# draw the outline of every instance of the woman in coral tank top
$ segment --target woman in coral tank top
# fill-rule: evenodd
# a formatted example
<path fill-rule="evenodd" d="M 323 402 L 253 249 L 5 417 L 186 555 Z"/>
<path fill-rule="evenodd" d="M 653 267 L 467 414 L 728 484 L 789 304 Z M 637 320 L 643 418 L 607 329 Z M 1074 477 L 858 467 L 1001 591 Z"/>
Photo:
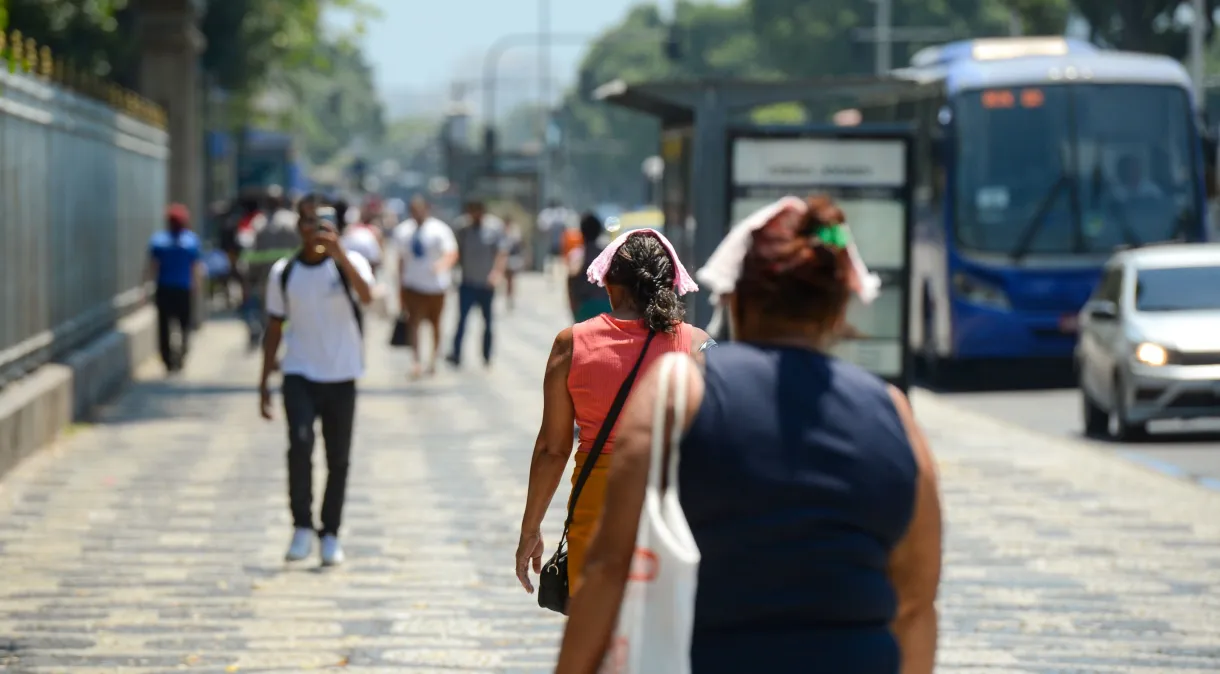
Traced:
<path fill-rule="evenodd" d="M 592 262 L 587 273 L 590 281 L 606 289 L 612 310 L 563 330 L 556 336 L 545 374 L 543 417 L 531 464 L 529 486 L 516 560 L 517 577 L 528 592 L 534 592 L 528 571 L 531 561 L 535 573 L 540 571 L 544 551 L 540 527 L 572 452 L 573 424 L 580 430 L 573 482 L 574 486 L 618 393 L 638 360 L 640 377 L 653 361 L 670 352 L 698 353 L 712 343 L 705 332 L 684 322 L 684 306 L 678 296 L 697 289 L 667 239 L 656 230 L 640 229 L 615 241 Z M 567 540 L 570 594 L 577 592 L 587 547 L 601 514 L 614 440 L 613 427 L 577 499 Z"/>

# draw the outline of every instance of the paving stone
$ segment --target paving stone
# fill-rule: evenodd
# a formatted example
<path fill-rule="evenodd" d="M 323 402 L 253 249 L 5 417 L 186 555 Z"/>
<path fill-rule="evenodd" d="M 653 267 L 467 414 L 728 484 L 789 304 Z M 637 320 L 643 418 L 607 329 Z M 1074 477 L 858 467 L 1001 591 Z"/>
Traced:
<path fill-rule="evenodd" d="M 257 416 L 257 358 L 246 351 L 241 325 L 216 320 L 199 334 L 186 373 L 171 379 L 151 371 L 94 425 L 31 458 L 0 481 L 0 668 L 19 674 L 215 672 L 282 673 L 341 667 L 350 674 L 452 672 L 526 674 L 551 671 L 563 622 L 519 589 L 511 567 L 540 407 L 540 381 L 552 337 L 563 324 L 556 287 L 527 276 L 519 287 L 537 306 L 500 313 L 495 368 L 443 372 L 431 381 L 408 383 L 406 356 L 384 347 L 391 326 L 371 319 L 366 343 L 371 369 L 362 387 L 344 534 L 349 560 L 342 568 L 321 571 L 315 560 L 290 566 L 281 561 L 291 530 L 285 487 L 283 422 L 263 423 Z M 1188 673 L 1220 671 L 1220 496 L 1128 464 L 1089 447 L 1012 428 L 919 392 L 912 401 L 939 458 L 947 521 L 946 566 L 941 596 L 942 634 L 939 671 L 955 674 Z M 561 495 L 548 514 L 547 541 L 554 543 L 563 513 Z M 478 319 L 469 338 L 468 363 L 477 364 Z M 321 492 L 324 461 L 319 447 L 315 488 Z"/>

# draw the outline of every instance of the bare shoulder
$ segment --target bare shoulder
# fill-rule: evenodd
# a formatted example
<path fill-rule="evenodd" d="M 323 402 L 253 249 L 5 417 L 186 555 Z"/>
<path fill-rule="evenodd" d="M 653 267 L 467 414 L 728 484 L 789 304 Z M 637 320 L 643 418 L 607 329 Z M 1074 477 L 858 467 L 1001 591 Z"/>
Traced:
<path fill-rule="evenodd" d="M 562 357 L 570 361 L 572 355 L 574 344 L 574 331 L 573 327 L 567 327 L 560 331 L 555 337 L 550 355 L 551 359 L 558 357 Z"/>

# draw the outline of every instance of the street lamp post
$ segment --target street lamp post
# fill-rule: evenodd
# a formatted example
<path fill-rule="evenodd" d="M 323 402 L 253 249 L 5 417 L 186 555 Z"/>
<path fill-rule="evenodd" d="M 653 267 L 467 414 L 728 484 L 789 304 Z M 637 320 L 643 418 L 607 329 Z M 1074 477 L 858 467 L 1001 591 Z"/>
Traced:
<path fill-rule="evenodd" d="M 545 36 L 537 33 L 519 33 L 502 36 L 486 52 L 483 69 L 483 93 L 482 116 L 484 127 L 484 149 L 491 155 L 494 151 L 494 131 L 496 112 L 496 82 L 499 63 L 507 51 L 516 47 L 536 45 L 545 39 L 549 45 L 558 42 L 573 44 L 582 44 L 597 37 L 596 35 L 576 33 L 551 33 Z M 660 34 L 656 31 L 642 31 L 623 34 L 618 36 L 627 39 L 654 39 Z"/>
<path fill-rule="evenodd" d="M 1204 109 L 1205 52 L 1206 32 L 1210 22 L 1206 12 L 1207 4 L 1206 0 L 1193 0 L 1190 39 L 1190 69 L 1196 95 L 1196 102 L 1200 109 Z"/>

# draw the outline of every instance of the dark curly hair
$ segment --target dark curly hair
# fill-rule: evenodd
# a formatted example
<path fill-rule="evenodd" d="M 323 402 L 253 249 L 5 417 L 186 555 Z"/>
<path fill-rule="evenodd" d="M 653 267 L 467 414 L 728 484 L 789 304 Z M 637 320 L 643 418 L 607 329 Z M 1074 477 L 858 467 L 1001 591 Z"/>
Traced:
<path fill-rule="evenodd" d="M 673 333 L 684 318 L 685 308 L 674 290 L 676 271 L 674 263 L 665 247 L 657 237 L 642 232 L 630 234 L 617 251 L 606 273 L 605 283 L 625 287 L 644 316 L 649 329 L 661 333 Z"/>
<path fill-rule="evenodd" d="M 842 224 L 845 220 L 843 212 L 829 197 L 819 196 L 806 199 L 807 211 L 803 216 L 779 217 L 754 232 L 752 245 L 744 259 L 736 291 L 741 300 L 759 308 L 766 313 L 796 320 L 811 321 L 828 327 L 841 317 L 850 299 L 851 260 L 847 250 L 826 244 L 816 237 L 817 230 L 824 226 Z"/>

